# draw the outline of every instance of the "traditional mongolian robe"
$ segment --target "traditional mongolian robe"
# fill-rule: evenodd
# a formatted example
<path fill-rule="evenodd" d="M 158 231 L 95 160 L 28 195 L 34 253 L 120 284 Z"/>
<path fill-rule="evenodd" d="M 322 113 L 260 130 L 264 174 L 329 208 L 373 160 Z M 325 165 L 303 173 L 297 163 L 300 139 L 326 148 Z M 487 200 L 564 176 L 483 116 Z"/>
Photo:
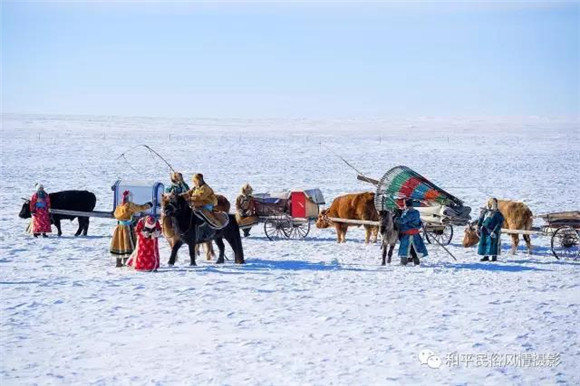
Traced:
<path fill-rule="evenodd" d="M 495 256 L 500 255 L 501 249 L 501 244 L 500 240 L 501 234 L 501 228 L 504 221 L 503 215 L 497 210 L 486 210 L 482 212 L 478 221 L 478 228 L 480 231 L 480 239 L 478 247 L 478 254 L 484 256 Z"/>
<path fill-rule="evenodd" d="M 137 246 L 135 250 L 127 262 L 127 266 L 133 267 L 135 270 L 142 271 L 153 271 L 157 270 L 160 264 L 160 259 L 158 243 L 158 239 L 161 235 L 161 227 L 158 221 L 149 216 L 138 221 L 135 231 L 138 239 Z"/>
<path fill-rule="evenodd" d="M 240 226 L 248 226 L 256 224 L 258 221 L 256 214 L 255 203 L 253 197 L 250 195 L 244 194 L 240 194 L 236 199 L 236 220 Z"/>
<path fill-rule="evenodd" d="M 49 194 L 43 191 L 38 192 L 33 194 L 30 201 L 30 209 L 32 216 L 30 231 L 34 234 L 45 233 L 51 233 L 51 226 L 50 215 L 49 210 L 51 206 Z"/>
<path fill-rule="evenodd" d="M 183 182 L 179 182 L 177 183 L 173 182 L 170 186 L 167 187 L 165 191 L 170 194 L 172 193 L 177 195 L 178 194 L 186 193 L 186 192 L 190 190 L 190 188 L 187 183 Z"/>
<path fill-rule="evenodd" d="M 135 236 L 133 228 L 133 217 L 136 213 L 144 211 L 150 208 L 148 204 L 142 205 L 137 205 L 131 202 L 127 202 L 120 205 L 114 210 L 114 216 L 118 221 L 118 223 L 114 230 L 113 237 L 111 242 L 110 253 L 118 257 L 128 257 L 133 253 L 135 246 Z"/>
<path fill-rule="evenodd" d="M 401 216 L 396 221 L 401 234 L 399 252 L 399 257 L 404 258 L 412 257 L 411 252 L 412 247 L 415 251 L 418 258 L 428 256 L 428 253 L 420 233 L 422 225 L 419 212 L 413 208 L 409 208 L 404 210 Z"/>
<path fill-rule="evenodd" d="M 197 208 L 202 207 L 207 210 L 212 211 L 217 204 L 218 203 L 217 198 L 212 189 L 205 183 L 199 187 L 195 187 L 191 190 L 189 199 L 192 204 Z"/>

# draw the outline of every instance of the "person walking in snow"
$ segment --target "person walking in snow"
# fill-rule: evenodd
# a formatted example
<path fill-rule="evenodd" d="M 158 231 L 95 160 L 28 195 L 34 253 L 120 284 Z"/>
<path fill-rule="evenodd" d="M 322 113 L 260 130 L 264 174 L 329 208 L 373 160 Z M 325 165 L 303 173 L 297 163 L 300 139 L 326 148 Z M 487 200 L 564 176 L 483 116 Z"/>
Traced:
<path fill-rule="evenodd" d="M 487 205 L 487 209 L 482 210 L 477 224 L 480 239 L 478 247 L 478 254 L 484 257 L 479 261 L 490 261 L 489 256 L 491 256 L 491 261 L 495 262 L 501 251 L 501 244 L 500 240 L 501 236 L 501 228 L 504 221 L 504 218 L 498 209 L 498 202 L 496 198 L 490 198 Z"/>
<path fill-rule="evenodd" d="M 122 267 L 127 259 L 133 252 L 135 248 L 134 219 L 134 215 L 138 213 L 150 209 L 153 205 L 151 201 L 143 205 L 137 205 L 131 202 L 131 193 L 127 190 L 123 192 L 122 204 L 118 205 L 114 212 L 114 216 L 118 221 L 118 223 L 114 230 L 110 248 L 110 253 L 116 257 L 116 267 Z"/>
<path fill-rule="evenodd" d="M 31 196 L 30 203 L 30 210 L 32 217 L 30 231 L 36 238 L 40 235 L 48 238 L 47 233 L 51 233 L 51 225 L 50 210 L 51 204 L 49 194 L 44 189 L 43 184 L 36 184 L 36 192 Z"/>
<path fill-rule="evenodd" d="M 416 265 L 420 265 L 420 258 L 428 256 L 427 250 L 420 233 L 422 225 L 419 212 L 413 208 L 413 200 L 408 198 L 405 202 L 405 207 L 400 217 L 395 220 L 400 232 L 400 240 L 399 255 L 402 265 L 407 265 L 408 262 L 412 262 Z"/>
<path fill-rule="evenodd" d="M 138 221 L 135 231 L 138 239 L 137 246 L 127 262 L 127 266 L 131 267 L 139 271 L 156 271 L 160 264 L 160 257 L 159 252 L 158 239 L 161 235 L 161 227 L 158 221 L 153 216 L 149 215 Z"/>

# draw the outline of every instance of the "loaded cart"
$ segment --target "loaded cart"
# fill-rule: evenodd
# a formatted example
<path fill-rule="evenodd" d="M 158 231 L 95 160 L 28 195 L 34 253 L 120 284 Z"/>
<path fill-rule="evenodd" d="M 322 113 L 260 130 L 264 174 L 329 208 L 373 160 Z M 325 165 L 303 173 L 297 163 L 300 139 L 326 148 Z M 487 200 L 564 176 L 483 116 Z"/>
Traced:
<path fill-rule="evenodd" d="M 318 217 L 319 209 L 320 205 L 325 204 L 323 195 L 320 189 L 311 189 L 307 190 L 294 190 L 275 193 L 262 193 L 254 194 L 254 200 L 258 221 L 264 223 L 264 231 L 269 240 L 290 239 L 304 239 L 309 233 L 311 225 L 310 223 Z"/>
<path fill-rule="evenodd" d="M 580 211 L 568 211 L 566 212 L 558 212 L 541 215 L 536 217 L 542 218 L 546 224 L 542 228 L 544 234 L 551 235 L 551 250 L 553 254 L 557 259 L 564 258 L 569 258 L 577 261 L 580 257 Z"/>
<path fill-rule="evenodd" d="M 142 213 L 146 215 L 151 214 L 158 218 L 160 215 L 160 206 L 162 194 L 164 193 L 164 185 L 160 182 L 142 182 L 117 180 L 111 188 L 113 192 L 112 211 L 97 211 L 85 212 L 62 209 L 51 209 L 50 212 L 56 214 L 76 216 L 87 217 L 114 218 L 113 213 L 116 207 L 121 203 L 123 191 L 128 190 L 133 194 L 132 201 L 139 204 L 145 203 L 151 201 L 154 207 L 149 210 Z"/>
<path fill-rule="evenodd" d="M 379 181 L 359 174 L 356 179 L 373 184 L 376 188 L 375 199 L 375 207 L 378 212 L 385 210 L 394 211 L 401 207 L 405 199 L 413 199 L 416 203 L 421 219 L 424 224 L 424 236 L 427 242 L 443 245 L 447 245 L 451 242 L 453 235 L 453 225 L 462 226 L 469 224 L 471 208 L 467 206 L 459 199 L 436 185 L 415 171 L 405 166 L 396 166 L 386 172 Z"/>

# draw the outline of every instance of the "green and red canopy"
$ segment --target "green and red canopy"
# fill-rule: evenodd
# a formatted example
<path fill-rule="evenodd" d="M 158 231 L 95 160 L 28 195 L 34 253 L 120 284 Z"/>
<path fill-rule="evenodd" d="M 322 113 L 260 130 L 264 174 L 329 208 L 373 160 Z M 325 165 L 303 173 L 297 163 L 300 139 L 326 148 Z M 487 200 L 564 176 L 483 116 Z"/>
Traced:
<path fill-rule="evenodd" d="M 432 205 L 437 204 L 452 207 L 463 207 L 463 202 L 428 180 L 420 174 L 405 166 L 396 166 L 387 172 L 381 179 L 378 184 L 375 198 L 375 205 L 377 210 L 392 210 L 402 206 L 404 199 L 413 199 L 421 203 L 421 205 Z"/>

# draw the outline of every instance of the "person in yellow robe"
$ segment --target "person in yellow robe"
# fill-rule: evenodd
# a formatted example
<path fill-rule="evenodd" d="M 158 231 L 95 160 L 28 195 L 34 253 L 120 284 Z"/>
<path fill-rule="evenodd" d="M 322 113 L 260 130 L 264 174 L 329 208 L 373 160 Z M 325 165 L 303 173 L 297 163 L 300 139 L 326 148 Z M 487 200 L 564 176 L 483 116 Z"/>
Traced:
<path fill-rule="evenodd" d="M 243 231 L 245 237 L 249 237 L 251 227 L 258 222 L 258 218 L 256 215 L 256 211 L 255 202 L 252 194 L 254 190 L 248 182 L 242 186 L 240 195 L 236 199 L 236 219 L 240 227 Z"/>
<path fill-rule="evenodd" d="M 133 252 L 135 248 L 135 240 L 136 240 L 134 231 L 133 216 L 138 213 L 149 209 L 153 206 L 151 202 L 149 202 L 143 205 L 138 205 L 131 202 L 131 195 L 129 191 L 124 191 L 123 194 L 122 203 L 118 205 L 114 212 L 114 216 L 118 223 L 114 230 L 110 248 L 110 253 L 116 257 L 116 267 L 122 267 Z"/>
<path fill-rule="evenodd" d="M 207 210 L 211 212 L 217 204 L 218 202 L 217 198 L 212 188 L 205 182 L 202 173 L 198 173 L 193 176 L 193 181 L 194 187 L 188 193 L 189 197 L 189 201 L 192 206 L 196 208 L 202 208 Z"/>

